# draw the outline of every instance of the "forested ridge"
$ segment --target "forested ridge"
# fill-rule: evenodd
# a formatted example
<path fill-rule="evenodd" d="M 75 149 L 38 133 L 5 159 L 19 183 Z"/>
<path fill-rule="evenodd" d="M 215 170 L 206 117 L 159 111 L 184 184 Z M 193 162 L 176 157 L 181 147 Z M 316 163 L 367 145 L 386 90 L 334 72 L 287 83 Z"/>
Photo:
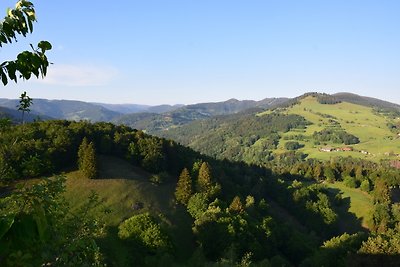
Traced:
<path fill-rule="evenodd" d="M 46 121 L 12 126 L 2 127 L 1 132 L 0 170 L 2 183 L 0 244 L 2 248 L 0 258 L 2 265 L 11 266 L 40 265 L 44 263 L 59 265 L 114 264 L 118 257 L 103 249 L 112 234 L 122 248 L 131 252 L 125 266 L 136 264 L 140 266 L 194 266 L 342 266 L 347 265 L 372 266 L 378 262 L 394 266 L 398 263 L 399 205 L 394 199 L 395 189 L 399 184 L 400 178 L 397 170 L 391 167 L 389 162 L 376 163 L 359 159 L 339 158 L 326 162 L 315 160 L 304 160 L 294 152 L 268 162 L 265 166 L 250 165 L 239 161 L 218 160 L 205 156 L 172 141 L 148 135 L 140 131 L 107 123 L 97 123 L 61 121 Z M 97 214 L 89 211 L 103 204 L 95 192 L 78 211 L 67 205 L 68 201 L 62 197 L 65 190 L 63 172 L 82 168 L 83 150 L 89 148 L 91 143 L 96 156 L 106 155 L 120 158 L 151 173 L 149 182 L 160 185 L 170 185 L 176 188 L 170 199 L 176 199 L 170 209 L 176 209 L 189 216 L 188 227 L 192 229 L 191 236 L 192 247 L 188 255 L 178 255 L 173 223 L 165 224 L 165 215 L 137 209 L 134 216 L 121 220 L 116 234 L 106 231 Z M 359 188 L 372 197 L 373 210 L 367 228 L 361 226 L 360 220 L 350 213 L 348 199 L 342 197 L 341 192 L 328 187 L 333 182 L 343 183 L 350 188 Z M 96 176 L 83 175 L 84 179 L 98 180 Z M 113 211 L 105 210 L 104 216 L 114 216 Z M 52 174 L 61 175 L 50 179 Z M 41 179 L 32 180 L 33 176 Z"/>

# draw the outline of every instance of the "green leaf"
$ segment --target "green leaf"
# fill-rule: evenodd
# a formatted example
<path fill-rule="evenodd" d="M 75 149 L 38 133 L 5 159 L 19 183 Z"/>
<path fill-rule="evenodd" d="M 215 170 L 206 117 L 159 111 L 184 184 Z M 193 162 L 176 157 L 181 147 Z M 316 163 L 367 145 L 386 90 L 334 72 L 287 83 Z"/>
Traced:
<path fill-rule="evenodd" d="M 4 216 L 0 217 L 0 239 L 7 233 L 14 223 L 15 215 L 7 215 L 9 216 Z"/>
<path fill-rule="evenodd" d="M 7 85 L 8 81 L 7 76 L 1 68 L 0 73 L 0 74 L 3 85 Z"/>
<path fill-rule="evenodd" d="M 38 48 L 39 46 L 40 50 L 41 48 L 43 53 L 48 50 L 51 50 L 52 48 L 52 46 L 50 42 L 46 41 L 42 41 L 38 43 Z"/>
<path fill-rule="evenodd" d="M 47 219 L 45 213 L 45 212 L 42 206 L 38 204 L 37 203 L 34 207 L 34 210 L 35 212 L 33 217 L 36 222 L 37 228 L 39 235 L 40 240 L 43 242 L 48 238 L 48 226 Z"/>

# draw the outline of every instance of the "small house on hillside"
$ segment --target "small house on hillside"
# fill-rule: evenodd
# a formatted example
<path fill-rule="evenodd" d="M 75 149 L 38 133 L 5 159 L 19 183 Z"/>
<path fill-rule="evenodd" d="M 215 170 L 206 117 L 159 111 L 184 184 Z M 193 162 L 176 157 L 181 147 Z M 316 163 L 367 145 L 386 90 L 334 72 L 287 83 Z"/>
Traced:
<path fill-rule="evenodd" d="M 341 147 L 343 148 L 339 148 L 336 150 L 341 151 L 353 151 L 353 148 L 351 147 Z"/>
<path fill-rule="evenodd" d="M 329 152 L 333 151 L 333 148 L 329 147 L 324 147 L 319 149 L 321 150 L 319 151 L 325 152 Z"/>

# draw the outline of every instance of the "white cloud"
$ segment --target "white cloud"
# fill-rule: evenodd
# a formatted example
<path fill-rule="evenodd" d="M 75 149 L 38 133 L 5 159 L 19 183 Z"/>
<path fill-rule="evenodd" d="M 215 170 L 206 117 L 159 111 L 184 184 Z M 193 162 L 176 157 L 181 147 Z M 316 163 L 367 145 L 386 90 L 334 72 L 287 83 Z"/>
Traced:
<path fill-rule="evenodd" d="M 109 84 L 117 75 L 117 71 L 115 68 L 107 66 L 80 65 L 55 64 L 49 66 L 47 76 L 43 79 L 38 79 L 37 82 L 44 84 L 56 85 L 71 86 L 100 86 Z"/>

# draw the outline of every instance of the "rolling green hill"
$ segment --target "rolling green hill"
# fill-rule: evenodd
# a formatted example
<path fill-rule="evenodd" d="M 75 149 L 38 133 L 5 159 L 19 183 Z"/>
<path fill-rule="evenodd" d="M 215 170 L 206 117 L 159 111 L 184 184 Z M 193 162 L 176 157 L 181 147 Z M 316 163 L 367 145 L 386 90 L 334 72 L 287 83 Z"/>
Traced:
<path fill-rule="evenodd" d="M 277 155 L 287 152 L 292 149 L 303 153 L 310 158 L 315 158 L 325 160 L 335 156 L 349 156 L 378 161 L 382 159 L 397 159 L 400 152 L 399 134 L 400 130 L 400 109 L 394 109 L 397 105 L 378 100 L 373 101 L 369 98 L 362 105 L 345 101 L 345 94 L 340 95 L 340 100 L 335 97 L 321 94 L 307 94 L 291 100 L 275 108 L 260 112 L 238 114 L 205 120 L 166 131 L 160 131 L 156 134 L 170 138 L 189 146 L 203 153 L 221 158 L 241 160 L 251 163 L 262 163 Z M 296 116 L 303 119 L 303 123 L 297 125 L 291 124 L 291 116 Z M 288 127 L 276 128 L 276 124 L 286 123 Z M 297 147 L 291 149 L 288 142 L 295 143 Z M 279 115 L 281 122 L 271 119 Z M 373 103 L 377 103 L 380 107 L 372 107 Z M 354 103 L 355 96 L 351 95 Z M 359 97 L 360 101 L 365 98 Z M 330 103 L 321 104 L 325 101 Z"/>
<path fill-rule="evenodd" d="M 322 104 L 317 101 L 316 97 L 308 96 L 301 100 L 299 104 L 283 109 L 278 109 L 257 114 L 259 116 L 272 113 L 295 114 L 303 117 L 312 124 L 307 126 L 307 128 L 302 130 L 294 129 L 283 134 L 278 146 L 274 152 L 279 153 L 285 151 L 284 146 L 285 142 L 292 141 L 298 141 L 305 146 L 298 150 L 309 155 L 309 157 L 324 159 L 328 159 L 334 155 L 350 156 L 364 158 L 374 160 L 379 160 L 385 158 L 396 158 L 400 151 L 400 145 L 398 133 L 400 133 L 400 129 L 393 131 L 389 130 L 388 124 L 399 124 L 400 118 L 391 118 L 377 112 L 371 107 L 346 102 L 342 102 L 334 104 Z M 328 128 L 333 129 L 340 129 L 359 138 L 360 143 L 347 146 L 345 144 L 332 142 L 317 142 L 312 134 Z M 322 150 L 327 147 L 334 149 L 342 149 L 346 147 L 351 147 L 354 151 L 337 151 L 327 152 Z"/>

